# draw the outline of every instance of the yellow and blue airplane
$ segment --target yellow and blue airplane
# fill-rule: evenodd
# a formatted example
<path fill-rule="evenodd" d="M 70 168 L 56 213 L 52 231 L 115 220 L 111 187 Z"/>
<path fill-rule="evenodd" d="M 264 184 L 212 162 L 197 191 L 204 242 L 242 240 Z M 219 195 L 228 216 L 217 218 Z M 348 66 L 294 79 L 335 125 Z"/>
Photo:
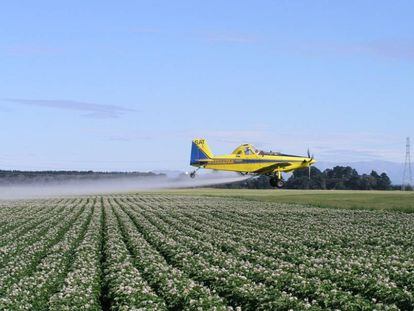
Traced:
<path fill-rule="evenodd" d="M 282 188 L 284 184 L 282 176 L 282 172 L 291 172 L 298 169 L 308 168 L 310 177 L 310 166 L 317 162 L 308 152 L 307 157 L 284 154 L 276 152 L 267 152 L 255 149 L 251 144 L 243 144 L 236 148 L 231 154 L 214 156 L 209 147 L 205 139 L 194 139 L 192 143 L 190 165 L 198 168 L 190 173 L 190 177 L 194 178 L 198 169 L 203 168 L 208 169 L 239 172 L 244 175 L 250 174 L 253 175 L 265 175 L 270 176 L 270 184 L 274 187 Z"/>

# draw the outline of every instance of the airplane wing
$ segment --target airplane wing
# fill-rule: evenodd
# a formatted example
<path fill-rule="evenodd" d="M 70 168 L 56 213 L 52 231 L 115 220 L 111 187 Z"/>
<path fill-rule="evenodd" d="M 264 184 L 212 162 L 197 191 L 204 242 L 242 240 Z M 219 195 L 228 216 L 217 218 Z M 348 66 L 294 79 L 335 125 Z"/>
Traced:
<path fill-rule="evenodd" d="M 293 163 L 287 162 L 278 162 L 280 163 L 275 163 L 268 166 L 262 168 L 253 172 L 253 173 L 260 174 L 265 174 L 273 172 L 275 169 L 289 166 Z"/>

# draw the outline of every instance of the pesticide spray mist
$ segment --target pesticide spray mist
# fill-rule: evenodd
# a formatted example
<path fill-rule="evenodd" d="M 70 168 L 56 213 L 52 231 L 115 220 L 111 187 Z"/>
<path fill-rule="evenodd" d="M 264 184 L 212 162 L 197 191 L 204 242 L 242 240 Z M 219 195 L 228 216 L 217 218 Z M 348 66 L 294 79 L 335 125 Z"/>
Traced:
<path fill-rule="evenodd" d="M 96 180 L 82 180 L 78 181 L 70 180 L 66 181 L 28 184 L 0 186 L 0 200 L 9 200 L 39 198 L 62 196 L 98 194 L 104 194 L 122 192 L 146 191 L 155 190 L 200 187 L 204 187 L 245 180 L 250 177 L 240 175 L 233 173 L 209 173 L 198 175 L 195 179 L 191 179 L 188 175 L 184 178 L 172 178 L 156 176 L 150 177 L 123 177 L 106 179 L 104 178 Z"/>

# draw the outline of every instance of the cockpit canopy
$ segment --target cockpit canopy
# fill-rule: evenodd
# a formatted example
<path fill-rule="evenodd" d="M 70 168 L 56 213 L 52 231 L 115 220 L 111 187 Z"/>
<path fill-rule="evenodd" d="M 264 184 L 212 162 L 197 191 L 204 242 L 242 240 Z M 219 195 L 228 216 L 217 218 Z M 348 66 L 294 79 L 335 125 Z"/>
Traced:
<path fill-rule="evenodd" d="M 280 153 L 279 152 L 265 151 L 257 149 L 252 145 L 250 144 L 243 144 L 236 148 L 233 152 L 233 154 L 240 155 L 251 155 L 255 154 L 260 155 L 280 155 Z"/>

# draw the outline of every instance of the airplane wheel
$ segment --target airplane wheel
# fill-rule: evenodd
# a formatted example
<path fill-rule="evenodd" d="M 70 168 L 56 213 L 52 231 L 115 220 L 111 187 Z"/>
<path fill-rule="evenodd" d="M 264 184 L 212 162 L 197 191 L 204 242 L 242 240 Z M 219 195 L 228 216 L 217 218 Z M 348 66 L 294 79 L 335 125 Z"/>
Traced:
<path fill-rule="evenodd" d="M 280 180 L 277 180 L 276 185 L 276 187 L 280 189 L 281 188 L 284 186 L 284 182 L 281 178 Z"/>
<path fill-rule="evenodd" d="M 195 172 L 191 172 L 190 174 L 190 178 L 195 178 L 196 174 Z"/>
<path fill-rule="evenodd" d="M 278 180 L 276 178 L 272 177 L 269 181 L 271 186 L 273 187 L 277 187 Z"/>

